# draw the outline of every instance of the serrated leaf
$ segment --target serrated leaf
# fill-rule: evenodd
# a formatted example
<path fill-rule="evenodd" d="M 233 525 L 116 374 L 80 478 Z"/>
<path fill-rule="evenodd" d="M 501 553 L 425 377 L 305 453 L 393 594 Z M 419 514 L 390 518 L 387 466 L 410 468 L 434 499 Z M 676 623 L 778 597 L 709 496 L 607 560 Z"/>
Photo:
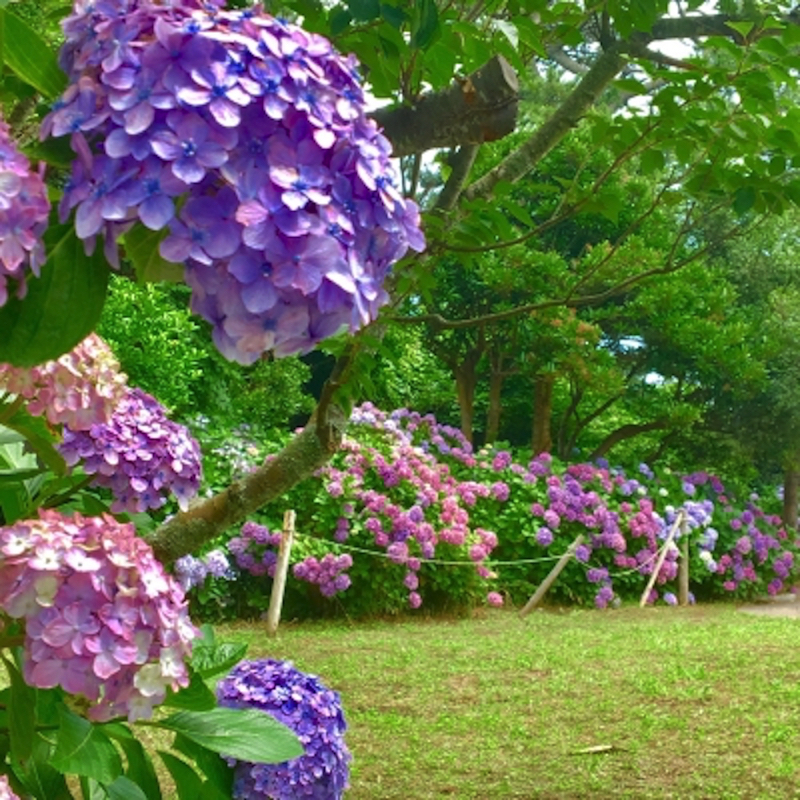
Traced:
<path fill-rule="evenodd" d="M 102 784 L 111 784 L 122 774 L 122 763 L 115 747 L 107 735 L 98 727 L 61 705 L 59 709 L 59 726 L 56 738 L 56 747 L 51 759 L 52 765 L 62 773 L 80 775 L 95 779 Z"/>
<path fill-rule="evenodd" d="M 31 757 L 22 763 L 12 762 L 12 767 L 15 775 L 25 788 L 26 792 L 38 800 L 74 800 L 68 789 L 64 776 L 49 764 L 52 746 L 38 733 L 35 738 Z"/>
<path fill-rule="evenodd" d="M 169 752 L 158 750 L 158 754 L 169 772 L 175 784 L 178 795 L 178 800 L 196 800 L 203 795 L 203 781 L 190 765 Z"/>
<path fill-rule="evenodd" d="M 240 760 L 264 763 L 279 763 L 299 757 L 304 751 L 295 734 L 268 714 L 251 709 L 244 710 L 223 708 L 218 708 L 204 712 L 183 711 L 155 723 L 159 727 L 176 732 L 212 751 Z"/>
<path fill-rule="evenodd" d="M 216 707 L 216 696 L 205 683 L 199 672 L 192 669 L 190 673 L 190 681 L 188 685 L 177 692 L 169 691 L 162 705 L 168 707 L 185 709 L 195 711 L 206 711 Z"/>
<path fill-rule="evenodd" d="M 60 95 L 67 86 L 66 74 L 59 68 L 55 53 L 46 41 L 32 28 L 25 22 L 10 11 L 0 8 L 0 15 L 3 19 L 4 34 L 3 61 L 21 79 L 33 86 L 47 99 L 54 99 Z"/>
<path fill-rule="evenodd" d="M 70 350 L 87 336 L 96 326 L 104 304 L 109 274 L 108 267 L 101 252 L 97 248 L 93 256 L 86 256 L 83 244 L 77 237 L 71 224 L 51 226 L 44 237 L 47 259 L 41 270 L 41 277 L 28 279 L 28 295 L 22 300 L 12 296 L 0 310 L 0 361 L 23 367 L 30 367 L 56 358 Z"/>
<path fill-rule="evenodd" d="M 29 759 L 33 751 L 35 736 L 36 721 L 35 714 L 31 712 L 36 706 L 36 698 L 37 690 L 25 683 L 17 667 L 10 661 L 4 658 L 4 663 L 9 676 L 11 689 L 8 699 L 8 717 L 10 741 L 10 750 L 12 759 L 20 763 Z"/>
<path fill-rule="evenodd" d="M 207 783 L 213 786 L 223 798 L 230 798 L 232 794 L 233 770 L 220 755 L 209 750 L 177 733 L 173 745 L 174 749 L 193 760 L 196 765 L 207 778 Z"/>
<path fill-rule="evenodd" d="M 741 35 L 742 39 L 747 39 L 747 38 L 754 27 L 754 23 L 749 21 L 726 21 L 725 25 Z"/>
<path fill-rule="evenodd" d="M 124 241 L 126 255 L 133 264 L 136 274 L 138 283 L 163 281 L 177 283 L 183 281 L 184 271 L 184 265 L 169 262 L 162 258 L 159 252 L 159 245 L 170 232 L 166 229 L 155 231 L 150 230 L 143 225 L 139 224 L 125 234 Z"/>
<path fill-rule="evenodd" d="M 194 645 L 192 655 L 191 666 L 201 677 L 206 678 L 226 672 L 243 659 L 247 651 L 247 645 L 239 643 L 206 644 L 204 639 Z"/>
<path fill-rule="evenodd" d="M 103 731 L 110 737 L 118 742 L 124 753 L 127 763 L 126 774 L 136 785 L 140 787 L 147 800 L 163 800 L 156 771 L 149 755 L 140 742 L 126 725 L 122 723 L 110 723 L 103 726 Z"/>

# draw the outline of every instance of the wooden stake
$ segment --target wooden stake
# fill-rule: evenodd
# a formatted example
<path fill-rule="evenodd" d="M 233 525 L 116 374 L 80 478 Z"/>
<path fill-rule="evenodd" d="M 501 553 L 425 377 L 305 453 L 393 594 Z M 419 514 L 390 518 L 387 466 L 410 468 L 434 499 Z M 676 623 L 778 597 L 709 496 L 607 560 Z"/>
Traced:
<path fill-rule="evenodd" d="M 285 511 L 281 542 L 278 555 L 272 589 L 269 609 L 267 615 L 267 633 L 271 636 L 276 635 L 281 613 L 290 556 L 295 526 L 295 514 L 294 510 Z"/>
<path fill-rule="evenodd" d="M 648 598 L 663 564 L 669 551 L 670 546 L 679 527 L 683 519 L 684 512 L 682 510 L 678 512 L 678 516 L 670 531 L 666 540 L 660 551 L 656 564 L 651 574 L 650 579 L 641 597 L 640 603 L 640 607 L 644 607 L 647 603 Z"/>
<path fill-rule="evenodd" d="M 578 535 L 576 538 L 559 560 L 555 566 L 519 613 L 520 617 L 525 616 L 536 607 L 543 598 L 553 583 L 572 557 L 576 549 L 583 541 L 583 535 Z"/>
<path fill-rule="evenodd" d="M 689 605 L 689 578 L 690 574 L 689 553 L 689 531 L 688 520 L 684 514 L 681 523 L 681 558 L 679 568 L 679 605 L 684 606 Z"/>

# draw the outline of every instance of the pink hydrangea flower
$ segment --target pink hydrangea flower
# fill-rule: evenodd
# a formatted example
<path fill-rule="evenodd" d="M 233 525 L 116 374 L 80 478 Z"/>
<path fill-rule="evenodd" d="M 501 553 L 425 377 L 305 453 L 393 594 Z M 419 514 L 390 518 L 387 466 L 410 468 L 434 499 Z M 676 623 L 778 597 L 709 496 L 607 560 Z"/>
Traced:
<path fill-rule="evenodd" d="M 5 775 L 0 775 L 0 800 L 20 800 L 19 796 L 13 792 Z"/>
<path fill-rule="evenodd" d="M 504 602 L 502 596 L 497 592 L 489 592 L 486 598 L 488 604 L 494 607 L 502 607 Z"/>
<path fill-rule="evenodd" d="M 91 334 L 71 351 L 54 360 L 32 368 L 21 368 L 0 362 L 0 390 L 24 398 L 27 411 L 34 416 L 45 416 L 52 425 L 65 425 L 74 430 L 87 431 L 95 424 L 107 422 L 116 406 L 125 396 L 127 377 L 120 370 L 119 363 L 106 343 L 97 334 Z"/>
<path fill-rule="evenodd" d="M 124 714 L 131 720 L 151 717 L 153 707 L 163 700 L 169 688 L 176 690 L 188 684 L 189 676 L 185 665 L 198 632 L 190 622 L 183 590 L 154 557 L 151 547 L 136 535 L 132 525 L 120 523 L 110 516 L 86 518 L 78 514 L 70 517 L 55 511 L 41 511 L 39 518 L 0 528 L 0 608 L 7 616 L 25 621 L 24 678 L 30 685 L 45 689 L 60 686 L 70 694 L 82 696 L 92 704 L 87 716 L 101 722 Z"/>

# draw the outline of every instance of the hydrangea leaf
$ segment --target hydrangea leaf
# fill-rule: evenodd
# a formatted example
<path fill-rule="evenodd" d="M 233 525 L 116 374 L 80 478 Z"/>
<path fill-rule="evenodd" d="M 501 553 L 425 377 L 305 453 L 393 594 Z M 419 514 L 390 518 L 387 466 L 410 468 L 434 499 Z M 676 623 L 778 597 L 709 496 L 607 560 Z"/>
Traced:
<path fill-rule="evenodd" d="M 29 794 L 38 800 L 74 800 L 68 789 L 64 776 L 53 767 L 50 762 L 52 746 L 38 733 L 34 740 L 32 753 L 30 758 L 21 763 L 12 763 L 14 773 Z"/>
<path fill-rule="evenodd" d="M 104 788 L 105 789 L 108 800 L 148 800 L 148 797 L 138 785 L 126 776 L 119 776 L 116 780 Z"/>
<path fill-rule="evenodd" d="M 205 683 L 202 676 L 198 672 L 190 670 L 190 684 L 176 692 L 169 690 L 167 696 L 162 705 L 175 708 L 179 708 L 194 711 L 206 711 L 216 707 L 216 699 L 214 694 Z"/>
<path fill-rule="evenodd" d="M 178 800 L 226 800 L 225 796 L 220 794 L 213 786 L 206 782 L 196 773 L 192 767 L 181 759 L 168 752 L 158 750 L 159 754 L 174 782 L 177 790 Z"/>
<path fill-rule="evenodd" d="M 83 245 L 70 225 L 58 225 L 50 228 L 44 237 L 48 257 L 40 278 L 28 280 L 28 295 L 22 300 L 11 298 L 0 310 L 0 329 L 4 334 L 0 341 L 0 361 L 23 367 L 30 367 L 56 358 L 72 349 L 94 329 L 100 316 L 105 298 L 109 274 L 104 257 L 97 249 L 92 256 L 86 256 Z"/>
<path fill-rule="evenodd" d="M 20 408 L 10 419 L 5 421 L 5 426 L 21 435 L 24 439 L 26 444 L 41 460 L 51 471 L 60 476 L 65 474 L 67 470 L 64 460 L 56 448 L 56 441 L 50 429 L 44 419 L 32 416 Z"/>
<path fill-rule="evenodd" d="M 164 281 L 178 283 L 183 280 L 184 270 L 183 265 L 169 262 L 162 258 L 159 252 L 159 246 L 161 242 L 168 234 L 168 230 L 151 231 L 142 225 L 137 225 L 125 235 L 125 251 L 127 256 L 133 264 L 139 283 Z"/>
<path fill-rule="evenodd" d="M 19 671 L 13 663 L 3 658 L 10 679 L 11 689 L 8 700 L 8 724 L 10 740 L 10 748 L 12 760 L 22 763 L 31 757 L 33 750 L 35 737 L 36 719 L 30 710 L 36 706 L 36 689 L 26 684 Z"/>
<path fill-rule="evenodd" d="M 61 772 L 93 778 L 103 784 L 112 784 L 122 774 L 122 764 L 116 749 L 110 739 L 100 728 L 62 706 L 59 710 L 59 727 L 56 739 L 56 746 L 51 759 L 52 765 Z"/>
<path fill-rule="evenodd" d="M 123 750 L 127 764 L 126 774 L 142 791 L 147 800 L 162 800 L 162 795 L 156 772 L 150 756 L 128 727 L 120 723 L 109 723 L 103 727 L 104 732 L 118 743 Z"/>
<path fill-rule="evenodd" d="M 56 98 L 66 87 L 66 76 L 59 67 L 53 50 L 36 31 L 16 15 L 0 8 L 0 15 L 3 19 L 4 26 L 3 51 L 3 60 L 17 76 L 27 82 L 48 98 Z"/>
<path fill-rule="evenodd" d="M 173 748 L 192 760 L 208 780 L 208 784 L 212 785 L 226 798 L 231 797 L 234 775 L 233 770 L 220 755 L 188 739 L 181 734 L 177 734 L 173 743 Z"/>
<path fill-rule="evenodd" d="M 304 751 L 295 735 L 286 727 L 267 714 L 260 711 L 218 708 L 205 712 L 182 711 L 156 723 L 160 727 L 182 734 L 187 738 L 215 752 L 240 760 L 261 763 L 279 763 L 302 756 Z"/>
<path fill-rule="evenodd" d="M 244 658 L 247 650 L 247 644 L 222 643 L 218 645 L 212 641 L 209 645 L 204 638 L 196 643 L 193 649 L 191 665 L 201 677 L 206 678 L 229 671 L 232 667 Z"/>

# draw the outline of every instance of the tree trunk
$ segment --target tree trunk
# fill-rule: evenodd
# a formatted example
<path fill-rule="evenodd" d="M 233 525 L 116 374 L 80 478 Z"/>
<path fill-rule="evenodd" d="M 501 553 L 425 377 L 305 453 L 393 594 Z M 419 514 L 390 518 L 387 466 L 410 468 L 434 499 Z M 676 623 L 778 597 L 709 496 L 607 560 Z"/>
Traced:
<path fill-rule="evenodd" d="M 505 376 L 502 372 L 493 372 L 490 377 L 489 394 L 489 403 L 487 413 L 487 423 L 485 441 L 488 444 L 495 442 L 498 437 L 502 410 L 502 388 Z"/>
<path fill-rule="evenodd" d="M 795 463 L 787 465 L 784 471 L 784 489 L 782 519 L 784 525 L 789 528 L 796 529 L 798 517 L 798 497 L 800 486 L 800 470 Z"/>
<path fill-rule="evenodd" d="M 546 373 L 538 373 L 534 378 L 533 416 L 532 425 L 532 448 L 534 456 L 543 452 L 550 452 L 552 448 L 551 422 L 553 393 L 556 375 L 550 371 Z"/>
<path fill-rule="evenodd" d="M 476 367 L 481 355 L 472 349 L 462 362 L 453 368 L 455 378 L 457 397 L 460 411 L 461 427 L 462 432 L 469 442 L 473 442 L 474 397 L 477 384 L 477 374 Z"/>

